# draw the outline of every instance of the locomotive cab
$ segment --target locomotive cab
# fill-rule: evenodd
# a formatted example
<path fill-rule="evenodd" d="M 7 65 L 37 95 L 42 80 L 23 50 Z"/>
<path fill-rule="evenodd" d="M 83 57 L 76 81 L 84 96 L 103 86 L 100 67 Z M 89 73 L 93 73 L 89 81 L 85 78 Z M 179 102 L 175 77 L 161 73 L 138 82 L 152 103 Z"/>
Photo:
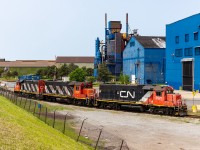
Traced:
<path fill-rule="evenodd" d="M 182 101 L 181 95 L 179 94 L 174 93 L 174 89 L 170 86 L 156 86 L 153 90 L 152 96 L 148 99 L 148 104 L 150 104 L 158 107 L 153 111 L 158 111 L 166 114 L 170 114 L 172 115 L 177 114 L 181 116 L 183 116 L 187 114 L 187 106 Z"/>
<path fill-rule="evenodd" d="M 16 93 L 20 92 L 21 88 L 21 82 L 17 81 L 19 82 L 16 82 L 16 84 L 14 88 L 14 92 L 18 92 Z"/>
<path fill-rule="evenodd" d="M 177 106 L 182 105 L 181 96 L 180 94 L 176 94 L 172 91 L 174 91 L 172 87 L 168 86 L 157 86 L 154 88 L 152 100 L 151 102 L 156 105 L 163 106 Z"/>
<path fill-rule="evenodd" d="M 92 88 L 92 84 L 91 83 L 83 82 L 85 83 L 80 82 L 79 83 L 75 83 L 74 86 L 74 90 L 73 97 L 80 99 L 94 99 L 95 97 L 95 91 L 96 93 L 95 89 Z"/>

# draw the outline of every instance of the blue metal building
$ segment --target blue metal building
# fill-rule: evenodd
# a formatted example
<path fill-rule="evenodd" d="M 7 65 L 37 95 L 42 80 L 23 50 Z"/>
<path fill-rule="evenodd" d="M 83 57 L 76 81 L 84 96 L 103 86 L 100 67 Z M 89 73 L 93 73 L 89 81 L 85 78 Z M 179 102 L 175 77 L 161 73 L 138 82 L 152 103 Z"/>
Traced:
<path fill-rule="evenodd" d="M 200 14 L 197 14 L 170 24 L 166 25 L 166 80 L 167 84 L 172 85 L 175 89 L 179 89 L 181 87 L 185 90 L 194 90 L 200 89 L 200 69 L 198 68 L 200 65 L 200 39 L 199 35 L 200 27 Z"/>
<path fill-rule="evenodd" d="M 140 36 L 132 36 L 123 53 L 123 74 L 129 75 L 131 80 L 132 80 L 132 83 L 143 84 L 149 84 L 164 83 L 165 67 L 165 37 L 160 37 Z"/>

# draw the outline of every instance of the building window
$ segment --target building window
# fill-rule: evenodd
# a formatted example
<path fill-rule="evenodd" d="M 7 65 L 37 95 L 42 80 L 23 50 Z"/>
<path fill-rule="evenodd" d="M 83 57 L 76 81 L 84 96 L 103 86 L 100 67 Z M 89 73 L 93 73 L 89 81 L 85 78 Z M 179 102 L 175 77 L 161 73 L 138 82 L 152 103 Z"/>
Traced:
<path fill-rule="evenodd" d="M 135 45 L 135 41 L 131 41 L 133 42 L 130 42 L 130 47 L 136 46 Z"/>
<path fill-rule="evenodd" d="M 178 44 L 179 42 L 179 36 L 176 36 L 175 39 L 175 43 Z"/>
<path fill-rule="evenodd" d="M 185 56 L 192 56 L 194 54 L 192 52 L 192 48 L 185 48 L 184 53 Z"/>
<path fill-rule="evenodd" d="M 200 47 L 196 47 L 195 50 L 195 55 L 200 55 Z"/>
<path fill-rule="evenodd" d="M 175 56 L 178 57 L 182 57 L 182 49 L 176 49 L 175 52 Z"/>
<path fill-rule="evenodd" d="M 185 34 L 185 42 L 189 42 L 189 34 Z"/>
<path fill-rule="evenodd" d="M 198 32 L 194 32 L 194 40 L 198 40 Z"/>

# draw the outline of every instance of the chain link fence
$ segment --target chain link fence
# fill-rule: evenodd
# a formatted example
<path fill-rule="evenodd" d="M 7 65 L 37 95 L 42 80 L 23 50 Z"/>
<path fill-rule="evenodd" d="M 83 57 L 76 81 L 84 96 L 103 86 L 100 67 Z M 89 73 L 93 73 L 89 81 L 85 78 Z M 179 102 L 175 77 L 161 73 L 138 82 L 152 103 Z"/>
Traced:
<path fill-rule="evenodd" d="M 88 119 L 86 118 L 78 118 L 73 116 L 69 113 L 65 113 L 58 111 L 54 110 L 43 105 L 39 102 L 36 100 L 30 99 L 28 96 L 22 97 L 17 96 L 14 92 L 8 90 L 3 88 L 0 88 L 0 95 L 5 97 L 11 101 L 11 102 L 27 111 L 35 116 L 41 120 L 48 125 L 58 130 L 67 136 L 79 142 L 83 143 L 92 147 L 96 150 L 129 150 L 127 143 L 122 139 L 110 133 L 104 131 L 102 126 L 95 126 L 89 123 Z"/>

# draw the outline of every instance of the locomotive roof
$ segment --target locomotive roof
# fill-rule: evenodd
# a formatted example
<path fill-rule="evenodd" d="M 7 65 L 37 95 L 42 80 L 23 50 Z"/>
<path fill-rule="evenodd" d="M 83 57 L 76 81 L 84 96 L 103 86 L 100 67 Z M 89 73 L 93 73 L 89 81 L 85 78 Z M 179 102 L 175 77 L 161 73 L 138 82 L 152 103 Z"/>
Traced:
<path fill-rule="evenodd" d="M 146 90 L 153 90 L 155 86 L 151 85 L 146 85 L 141 89 Z"/>
<path fill-rule="evenodd" d="M 80 86 L 82 84 L 90 84 L 90 82 L 79 82 L 73 81 L 68 84 L 72 86 L 75 85 Z"/>
<path fill-rule="evenodd" d="M 156 91 L 160 92 L 165 90 L 170 89 L 169 86 L 155 86 L 153 90 Z"/>

